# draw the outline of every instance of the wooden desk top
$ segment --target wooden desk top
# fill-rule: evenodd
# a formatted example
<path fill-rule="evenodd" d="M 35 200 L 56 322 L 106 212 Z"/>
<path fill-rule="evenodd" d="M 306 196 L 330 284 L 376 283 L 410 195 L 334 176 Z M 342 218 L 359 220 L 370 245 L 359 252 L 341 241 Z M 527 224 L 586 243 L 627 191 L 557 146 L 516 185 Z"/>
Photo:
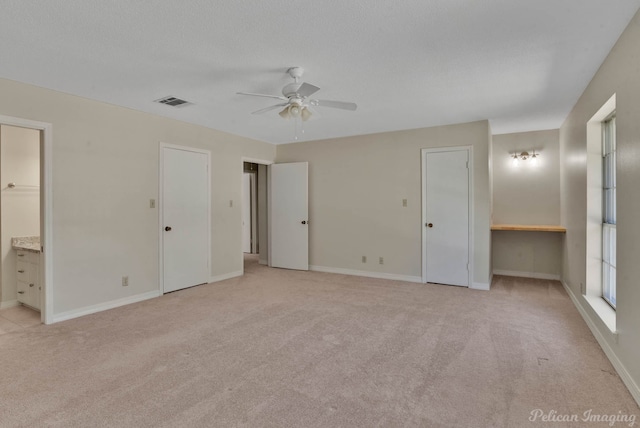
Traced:
<path fill-rule="evenodd" d="M 504 231 L 528 231 L 551 232 L 566 233 L 566 228 L 558 225 L 528 225 L 506 224 L 495 224 L 491 226 L 491 230 Z"/>

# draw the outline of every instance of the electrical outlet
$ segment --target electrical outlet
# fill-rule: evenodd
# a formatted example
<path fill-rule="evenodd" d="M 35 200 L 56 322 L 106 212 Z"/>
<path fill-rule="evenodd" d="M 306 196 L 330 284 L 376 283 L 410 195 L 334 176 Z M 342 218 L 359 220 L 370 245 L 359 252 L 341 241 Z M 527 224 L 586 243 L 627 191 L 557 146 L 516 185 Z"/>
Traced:
<path fill-rule="evenodd" d="M 384 259 L 383 257 L 379 257 L 379 264 L 382 265 L 384 264 Z"/>
<path fill-rule="evenodd" d="M 367 262 L 367 258 L 366 256 L 362 256 L 362 263 L 366 263 Z"/>
<path fill-rule="evenodd" d="M 122 286 L 128 286 L 129 284 L 129 280 L 128 276 L 123 276 L 122 279 Z"/>
<path fill-rule="evenodd" d="M 407 207 L 408 205 L 407 199 L 403 199 L 402 201 L 402 205 L 403 207 Z"/>
<path fill-rule="evenodd" d="M 150 199 L 150 208 L 154 208 L 156 207 L 156 203 L 155 199 Z"/>

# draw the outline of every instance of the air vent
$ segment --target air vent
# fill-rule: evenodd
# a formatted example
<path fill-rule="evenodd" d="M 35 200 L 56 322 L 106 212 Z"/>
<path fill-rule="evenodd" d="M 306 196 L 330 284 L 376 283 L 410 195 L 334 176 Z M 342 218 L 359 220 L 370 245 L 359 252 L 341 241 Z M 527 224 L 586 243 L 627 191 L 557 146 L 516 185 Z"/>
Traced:
<path fill-rule="evenodd" d="M 192 104 L 192 103 L 172 96 L 168 96 L 154 101 L 155 102 L 171 106 L 173 107 L 177 107 L 181 106 L 181 107 Z"/>

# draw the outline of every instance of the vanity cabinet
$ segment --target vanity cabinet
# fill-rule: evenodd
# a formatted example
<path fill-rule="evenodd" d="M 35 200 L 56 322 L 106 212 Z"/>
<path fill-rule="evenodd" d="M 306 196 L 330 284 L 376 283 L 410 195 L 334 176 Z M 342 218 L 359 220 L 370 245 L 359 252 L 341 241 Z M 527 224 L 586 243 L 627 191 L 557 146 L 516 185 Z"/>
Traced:
<path fill-rule="evenodd" d="M 40 266 L 40 253 L 31 251 L 21 250 L 17 250 L 16 274 L 17 282 L 17 298 L 18 302 L 31 307 L 40 311 L 41 299 Z"/>

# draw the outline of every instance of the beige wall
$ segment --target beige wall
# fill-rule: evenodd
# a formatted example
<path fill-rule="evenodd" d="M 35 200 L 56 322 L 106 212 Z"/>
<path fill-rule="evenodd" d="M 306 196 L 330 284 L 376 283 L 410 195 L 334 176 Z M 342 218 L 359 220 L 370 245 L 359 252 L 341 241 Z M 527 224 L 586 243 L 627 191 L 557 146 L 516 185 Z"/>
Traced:
<path fill-rule="evenodd" d="M 488 121 L 463 124 L 376 134 L 320 141 L 281 145 L 277 147 L 277 162 L 309 161 L 309 213 L 310 264 L 316 266 L 421 278 L 421 148 L 473 145 L 474 166 L 474 283 L 489 284 L 490 212 L 488 166 Z M 378 264 L 378 257 L 384 257 L 384 265 Z M 408 207 L 402 207 L 402 199 L 407 199 Z M 361 263 L 362 256 L 367 256 L 367 263 Z"/>
<path fill-rule="evenodd" d="M 569 115 L 560 130 L 561 155 L 563 160 L 561 169 L 562 223 L 568 229 L 563 252 L 563 278 L 596 332 L 613 361 L 619 361 L 618 369 L 622 368 L 622 377 L 635 395 L 636 400 L 640 401 L 640 312 L 640 288 L 638 284 L 640 277 L 639 249 L 640 237 L 640 224 L 637 217 L 640 212 L 640 193 L 637 188 L 640 181 L 640 82 L 638 75 L 640 63 L 640 12 L 633 19 Z M 586 181 L 587 173 L 586 128 L 587 122 L 614 93 L 617 94 L 617 146 L 618 150 L 617 169 L 617 301 L 617 336 L 611 333 L 584 298 L 583 291 L 586 280 L 586 234 L 587 220 Z"/>
<path fill-rule="evenodd" d="M 11 246 L 11 238 L 22 236 L 39 236 L 40 230 L 40 197 L 38 189 L 24 187 L 20 185 L 33 186 L 38 186 L 40 182 L 40 131 L 10 126 L 0 125 L 0 188 L 4 189 L 0 197 L 1 214 L 0 212 L 1 258 L 2 262 L 0 270 L 2 273 L 0 293 L 0 307 L 17 299 L 16 258 L 16 253 Z M 19 185 L 13 189 L 6 189 L 10 181 Z"/>
<path fill-rule="evenodd" d="M 493 190 L 492 223 L 497 224 L 521 224 L 560 225 L 560 171 L 559 130 L 546 130 L 542 131 L 497 135 L 493 135 L 492 150 L 492 178 Z M 559 234 L 547 232 L 524 232 L 496 231 L 492 234 L 492 243 L 493 269 L 494 273 L 534 277 L 560 278 L 561 268 L 561 245 L 563 237 Z M 539 155 L 535 164 L 530 159 L 514 164 L 510 154 L 533 150 Z"/>
<path fill-rule="evenodd" d="M 159 142 L 206 149 L 212 151 L 212 248 L 211 273 L 213 277 L 242 272 L 240 199 L 243 156 L 271 160 L 275 158 L 275 146 L 210 129 L 6 80 L 0 79 L 0 114 L 53 124 L 53 246 L 54 315 L 158 290 L 159 274 L 158 210 L 149 208 L 149 198 L 158 199 Z M 129 275 L 129 287 L 121 287 L 122 275 Z M 229 200 L 236 202 L 230 207 Z"/>
<path fill-rule="evenodd" d="M 493 182 L 493 216 L 492 220 L 494 224 L 527 224 L 558 225 L 560 221 L 559 148 L 559 130 L 542 131 L 497 135 L 493 135 L 492 152 Z M 533 148 L 540 155 L 535 166 L 531 159 L 520 161 L 515 165 L 510 157 L 512 153 L 526 151 L 531 153 Z"/>

